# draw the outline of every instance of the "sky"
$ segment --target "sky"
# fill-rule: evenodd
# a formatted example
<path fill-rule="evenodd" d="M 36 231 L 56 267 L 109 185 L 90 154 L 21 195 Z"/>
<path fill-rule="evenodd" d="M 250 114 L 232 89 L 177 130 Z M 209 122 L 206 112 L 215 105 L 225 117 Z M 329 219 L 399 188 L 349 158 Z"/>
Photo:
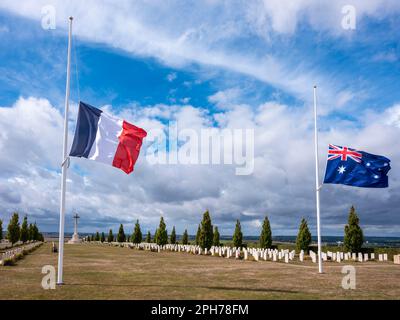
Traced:
<path fill-rule="evenodd" d="M 274 235 L 295 235 L 302 217 L 307 218 L 312 234 L 316 236 L 315 179 L 313 127 L 313 85 L 318 86 L 320 180 L 324 175 L 328 144 L 332 143 L 386 156 L 391 160 L 388 189 L 367 189 L 336 185 L 323 185 L 321 192 L 321 213 L 322 235 L 342 235 L 350 207 L 354 204 L 366 236 L 400 236 L 400 89 L 400 2 L 395 0 L 357 0 L 349 1 L 285 0 L 121 1 L 1 0 L 0 8 L 0 217 L 6 226 L 14 210 L 38 223 L 41 231 L 58 231 L 68 30 L 68 16 L 74 16 L 69 124 L 69 146 L 72 142 L 79 101 L 83 101 L 146 129 L 167 131 L 170 121 L 199 132 L 205 128 L 254 130 L 254 170 L 251 175 L 235 175 L 235 165 L 151 164 L 145 158 L 151 143 L 145 141 L 134 172 L 129 176 L 117 169 L 84 159 L 73 158 L 68 172 L 66 210 L 66 232 L 73 231 L 73 210 L 81 216 L 79 228 L 80 232 L 115 231 L 122 222 L 127 233 L 132 233 L 134 222 L 139 219 L 143 232 L 154 232 L 162 215 L 170 231 L 174 225 L 179 235 L 186 229 L 194 235 L 204 210 L 209 210 L 213 221 L 223 235 L 232 235 L 236 219 L 240 219 L 244 235 L 258 235 L 264 216 L 269 217 Z M 345 28 L 349 12 L 345 5 L 351 5 L 355 13 L 354 28 Z"/>

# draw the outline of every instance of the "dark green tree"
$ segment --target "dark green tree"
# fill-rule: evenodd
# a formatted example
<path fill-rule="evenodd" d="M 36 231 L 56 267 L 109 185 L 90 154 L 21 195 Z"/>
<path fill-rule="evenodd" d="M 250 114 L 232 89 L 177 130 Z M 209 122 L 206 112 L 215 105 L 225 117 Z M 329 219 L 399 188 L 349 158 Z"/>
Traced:
<path fill-rule="evenodd" d="M 242 247 L 243 245 L 243 235 L 241 229 L 241 225 L 239 220 L 237 220 L 235 229 L 233 237 L 233 243 L 234 247 Z"/>
<path fill-rule="evenodd" d="M 12 216 L 9 223 L 8 228 L 8 240 L 13 244 L 17 242 L 20 238 L 20 230 L 19 217 L 18 213 L 15 212 Z"/>
<path fill-rule="evenodd" d="M 272 244 L 272 234 L 270 224 L 268 217 L 265 217 L 262 227 L 262 229 L 259 240 L 261 249 L 262 248 L 271 248 Z"/>
<path fill-rule="evenodd" d="M 220 236 L 219 231 L 217 226 L 216 225 L 214 229 L 213 240 L 213 246 L 220 246 Z"/>
<path fill-rule="evenodd" d="M 151 243 L 151 234 L 149 230 L 146 237 L 146 243 Z"/>
<path fill-rule="evenodd" d="M 308 252 L 309 247 L 311 243 L 311 233 L 308 227 L 308 226 L 307 222 L 305 218 L 303 218 L 300 225 L 299 230 L 296 241 L 296 247 L 297 251 L 299 251 L 303 250 L 306 252 Z"/>
<path fill-rule="evenodd" d="M 142 242 L 142 234 L 139 222 L 139 220 L 137 220 L 135 224 L 134 231 L 132 237 L 132 242 L 136 244 L 138 244 Z"/>
<path fill-rule="evenodd" d="M 91 237 L 89 234 L 86 238 L 86 239 L 89 243 L 91 241 Z"/>
<path fill-rule="evenodd" d="M 34 230 L 33 230 L 34 228 L 32 223 L 30 223 L 28 229 L 28 239 L 30 240 L 34 240 Z"/>
<path fill-rule="evenodd" d="M 40 241 L 40 235 L 39 230 L 37 226 L 37 224 L 38 223 L 34 222 L 33 229 L 33 240 L 38 241 Z"/>
<path fill-rule="evenodd" d="M 201 227 L 200 238 L 199 240 L 201 248 L 206 249 L 204 248 L 210 249 L 213 243 L 213 228 L 210 215 L 208 211 L 208 209 L 203 215 L 203 219 L 201 223 Z"/>
<path fill-rule="evenodd" d="M 183 245 L 187 245 L 189 243 L 188 234 L 187 230 L 185 228 L 185 230 L 182 237 L 182 243 Z"/>
<path fill-rule="evenodd" d="M 200 243 L 201 228 L 199 224 L 198 229 L 196 234 L 195 243 L 197 245 L 201 244 Z"/>
<path fill-rule="evenodd" d="M 28 241 L 29 239 L 29 232 L 28 227 L 27 216 L 25 216 L 23 220 L 23 222 L 21 226 L 20 233 L 20 240 L 24 243 Z"/>
<path fill-rule="evenodd" d="M 120 223 L 119 231 L 117 235 L 117 242 L 121 243 L 126 241 L 126 237 L 124 231 L 123 225 L 121 224 Z"/>
<path fill-rule="evenodd" d="M 100 241 L 100 235 L 98 231 L 97 230 L 95 237 L 95 241 Z"/>
<path fill-rule="evenodd" d="M 163 217 L 161 217 L 159 226 L 157 230 L 156 239 L 156 243 L 159 245 L 164 245 L 168 243 L 168 234 L 165 223 Z"/>
<path fill-rule="evenodd" d="M 105 235 L 103 231 L 101 234 L 100 240 L 102 243 L 105 242 Z"/>
<path fill-rule="evenodd" d="M 111 228 L 109 231 L 109 232 L 108 236 L 107 241 L 108 242 L 110 243 L 114 241 L 114 236 Z"/>
<path fill-rule="evenodd" d="M 92 243 L 94 240 L 95 242 L 95 237 L 92 233 L 91 238 Z"/>
<path fill-rule="evenodd" d="M 158 229 L 156 228 L 154 235 L 153 243 L 158 243 L 157 236 L 158 238 Z"/>
<path fill-rule="evenodd" d="M 170 243 L 172 244 L 176 244 L 176 235 L 175 226 L 173 226 L 173 228 L 171 232 L 170 239 Z"/>
<path fill-rule="evenodd" d="M 356 213 L 354 206 L 352 206 L 349 213 L 348 219 L 348 223 L 345 227 L 344 232 L 344 246 L 346 251 L 355 252 L 360 252 L 362 245 L 364 241 L 363 232 L 359 224 L 359 219 Z"/>
<path fill-rule="evenodd" d="M 0 220 L 0 242 L 3 238 L 3 233 L 2 220 Z"/>

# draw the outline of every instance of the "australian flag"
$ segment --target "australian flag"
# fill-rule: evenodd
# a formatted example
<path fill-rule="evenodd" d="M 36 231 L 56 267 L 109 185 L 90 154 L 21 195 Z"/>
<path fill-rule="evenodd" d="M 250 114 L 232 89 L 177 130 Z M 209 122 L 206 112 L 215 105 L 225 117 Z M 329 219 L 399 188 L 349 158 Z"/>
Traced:
<path fill-rule="evenodd" d="M 387 174 L 390 169 L 390 160 L 383 156 L 371 154 L 363 151 L 359 151 L 346 147 L 337 146 L 331 144 L 329 146 L 327 166 L 324 181 L 324 183 L 341 184 L 351 186 L 371 188 L 384 188 L 388 187 L 388 178 Z"/>

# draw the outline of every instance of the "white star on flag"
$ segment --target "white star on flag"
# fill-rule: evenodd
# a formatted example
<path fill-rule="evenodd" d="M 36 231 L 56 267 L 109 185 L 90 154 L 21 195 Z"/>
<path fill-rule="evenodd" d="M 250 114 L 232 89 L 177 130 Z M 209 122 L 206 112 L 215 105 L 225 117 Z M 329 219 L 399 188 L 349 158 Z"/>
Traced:
<path fill-rule="evenodd" d="M 338 168 L 338 172 L 341 174 L 343 174 L 346 170 L 346 166 L 345 168 L 342 164 L 342 166 Z"/>

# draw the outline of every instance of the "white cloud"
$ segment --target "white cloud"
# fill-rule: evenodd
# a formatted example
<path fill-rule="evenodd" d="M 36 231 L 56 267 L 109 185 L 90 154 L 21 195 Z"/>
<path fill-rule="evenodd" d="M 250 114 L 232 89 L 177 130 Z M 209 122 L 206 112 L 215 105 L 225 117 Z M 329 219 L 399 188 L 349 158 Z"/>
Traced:
<path fill-rule="evenodd" d="M 84 159 L 72 159 L 68 176 L 67 213 L 75 209 L 80 212 L 85 230 L 106 230 L 122 221 L 130 232 L 135 219 L 140 218 L 144 231 L 149 228 L 153 233 L 161 214 L 165 216 L 169 226 L 176 225 L 179 233 L 186 227 L 194 233 L 203 210 L 209 209 L 222 234 L 231 232 L 236 218 L 240 218 L 246 234 L 258 234 L 259 221 L 268 213 L 276 235 L 296 229 L 301 217 L 306 216 L 313 227 L 315 221 L 312 113 L 309 109 L 294 109 L 272 102 L 267 102 L 256 108 L 244 105 L 234 106 L 224 112 L 214 116 L 203 109 L 190 106 L 172 106 L 166 113 L 167 107 L 162 105 L 122 109 L 117 115 L 149 130 L 155 127 L 165 129 L 165 122 L 156 119 L 160 114 L 165 116 L 164 120 L 176 119 L 181 127 L 188 127 L 197 130 L 209 126 L 215 121 L 220 128 L 254 128 L 256 133 L 255 150 L 255 167 L 253 176 L 235 176 L 234 166 L 222 165 L 215 166 L 205 165 L 150 165 L 146 162 L 144 149 L 132 175 L 127 176 L 120 170 Z M 0 107 L 0 216 L 7 221 L 9 213 L 15 209 L 29 213 L 42 224 L 53 230 L 57 229 L 60 179 L 59 165 L 61 152 L 62 116 L 46 99 L 31 98 L 19 99 L 12 107 Z M 385 114 L 365 113 L 366 122 L 364 127 L 334 127 L 320 133 L 321 175 L 328 143 L 336 143 L 387 156 L 393 161 L 393 168 L 390 174 L 390 189 L 371 190 L 329 185 L 324 186 L 322 194 L 322 219 L 325 232 L 340 233 L 337 228 L 329 227 L 344 224 L 349 206 L 354 203 L 359 211 L 361 223 L 370 230 L 374 228 L 398 235 L 399 225 L 397 210 L 400 206 L 400 173 L 394 164 L 400 162 L 400 155 L 397 148 L 400 129 L 398 125 L 399 106 L 386 109 Z M 71 144 L 73 127 L 71 125 L 70 138 Z M 71 229 L 73 222 L 68 220 Z"/>
<path fill-rule="evenodd" d="M 371 60 L 375 62 L 390 62 L 390 63 L 398 61 L 399 58 L 394 50 L 390 50 L 392 51 L 385 52 L 381 52 L 374 55 Z"/>
<path fill-rule="evenodd" d="M 294 1 L 270 0 L 246 1 L 242 0 L 230 1 L 190 1 L 183 3 L 179 1 L 121 1 L 117 3 L 110 0 L 97 1 L 26 0 L 22 1 L 2 0 L 0 7 L 31 19 L 41 20 L 41 7 L 50 4 L 56 7 L 57 28 L 66 28 L 67 16 L 74 15 L 74 33 L 82 39 L 95 42 L 100 42 L 136 55 L 154 57 L 173 67 L 181 67 L 194 62 L 203 65 L 225 69 L 253 77 L 291 94 L 302 100 L 309 102 L 312 96 L 310 92 L 313 85 L 317 84 L 324 89 L 321 93 L 321 102 L 329 101 L 329 108 L 334 108 L 337 95 L 352 96 L 342 82 L 332 76 L 326 77 L 306 59 L 302 63 L 290 61 L 290 57 L 283 55 L 277 56 L 267 52 L 273 34 L 284 37 L 294 33 L 300 23 L 306 23 L 316 30 L 342 34 L 341 23 L 341 8 L 347 1 L 330 1 L 304 0 Z M 393 0 L 356 0 L 352 3 L 357 9 L 358 22 L 365 17 L 374 17 L 378 18 L 398 12 L 400 8 L 400 2 Z M 238 46 L 237 42 L 244 37 L 256 38 L 261 38 L 265 50 L 249 49 L 248 46 Z"/>
<path fill-rule="evenodd" d="M 177 79 L 177 74 L 174 72 L 170 73 L 169 73 L 166 78 L 169 82 L 172 82 Z"/>
<path fill-rule="evenodd" d="M 209 102 L 216 104 L 219 108 L 223 110 L 225 109 L 229 109 L 230 106 L 235 105 L 237 99 L 241 96 L 242 92 L 239 88 L 235 87 L 236 88 L 232 88 L 221 91 L 219 91 L 212 95 L 208 97 Z"/>

